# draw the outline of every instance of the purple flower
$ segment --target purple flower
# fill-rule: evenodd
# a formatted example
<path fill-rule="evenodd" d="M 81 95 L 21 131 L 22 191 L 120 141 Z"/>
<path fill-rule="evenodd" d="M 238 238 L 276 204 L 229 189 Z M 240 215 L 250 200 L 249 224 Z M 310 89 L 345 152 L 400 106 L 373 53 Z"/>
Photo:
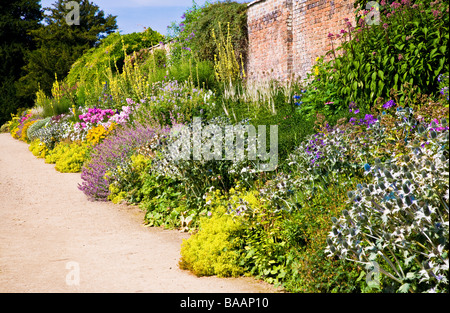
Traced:
<path fill-rule="evenodd" d="M 365 124 L 368 126 L 369 126 L 376 123 L 377 121 L 377 120 L 374 116 L 370 114 L 366 114 L 365 118 L 364 119 Z"/>
<path fill-rule="evenodd" d="M 151 141 L 155 134 L 155 130 L 148 126 L 138 125 L 134 128 L 130 126 L 118 130 L 108 137 L 100 144 L 93 148 L 92 154 L 89 162 L 85 164 L 82 170 L 81 179 L 84 181 L 79 185 L 79 189 L 85 193 L 91 200 L 106 201 L 109 194 L 109 190 L 110 178 L 106 177 L 107 172 L 116 169 L 121 162 L 125 162 L 136 149 L 145 144 Z"/>
<path fill-rule="evenodd" d="M 385 109 L 389 109 L 397 105 L 396 104 L 393 100 L 391 100 L 389 101 L 383 105 L 384 110 Z"/>

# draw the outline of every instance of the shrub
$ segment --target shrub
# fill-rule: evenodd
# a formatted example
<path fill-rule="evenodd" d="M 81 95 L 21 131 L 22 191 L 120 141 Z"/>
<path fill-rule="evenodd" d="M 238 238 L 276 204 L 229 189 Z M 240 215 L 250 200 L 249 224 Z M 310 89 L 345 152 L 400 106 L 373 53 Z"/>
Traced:
<path fill-rule="evenodd" d="M 150 48 L 157 44 L 163 40 L 163 36 L 148 27 L 144 32 L 121 35 L 118 33 L 112 33 L 102 41 L 98 47 L 93 48 L 87 52 L 74 63 L 71 70 L 68 75 L 67 80 L 68 84 L 72 86 L 84 82 L 94 82 L 98 80 L 103 81 L 103 78 L 98 76 L 106 69 L 111 69 L 114 73 L 117 68 L 121 73 L 125 60 L 125 56 L 141 50 L 145 48 Z"/>
<path fill-rule="evenodd" d="M 36 120 L 30 119 L 26 121 L 24 121 L 22 128 L 21 136 L 19 139 L 24 142 L 29 143 L 30 140 L 29 139 L 27 135 L 28 134 L 28 130 L 35 122 L 36 124 Z"/>
<path fill-rule="evenodd" d="M 36 132 L 47 125 L 51 120 L 51 118 L 50 117 L 43 119 L 39 120 L 28 128 L 27 133 L 28 138 L 32 141 L 38 138 L 36 135 Z"/>
<path fill-rule="evenodd" d="M 49 153 L 49 151 L 44 143 L 42 143 L 39 139 L 35 139 L 37 140 L 32 141 L 29 147 L 29 149 L 32 153 L 36 157 L 45 159 L 46 157 Z"/>
<path fill-rule="evenodd" d="M 46 154 L 45 159 L 46 163 L 55 164 L 55 169 L 62 173 L 79 173 L 81 169 L 88 157 L 90 149 L 90 145 L 83 143 L 72 143 L 68 144 L 63 142 L 56 144 L 55 148 Z M 39 146 L 38 151 L 42 148 Z"/>
<path fill-rule="evenodd" d="M 105 174 L 114 170 L 122 163 L 126 163 L 135 150 L 151 141 L 155 135 L 155 131 L 152 127 L 139 124 L 134 126 L 130 125 L 118 129 L 112 134 L 106 138 L 103 142 L 92 149 L 90 160 L 83 166 L 81 177 L 83 181 L 78 187 L 92 200 L 106 201 L 110 193 L 109 186 L 113 180 Z"/>
<path fill-rule="evenodd" d="M 339 55 L 333 50 L 334 59 L 332 63 L 332 68 L 319 76 L 323 80 L 332 80 L 337 88 L 337 96 L 347 102 L 365 100 L 367 104 L 373 106 L 378 97 L 388 98 L 391 88 L 403 92 L 403 83 L 407 82 L 417 87 L 418 92 L 436 96 L 437 84 L 437 79 L 440 74 L 448 72 L 449 54 L 447 47 L 449 18 L 448 12 L 448 3 L 439 1 L 431 2 L 429 6 L 423 3 L 413 4 L 408 0 L 386 5 L 386 1 L 382 1 L 381 20 L 380 24 L 366 25 L 365 18 L 369 11 L 361 11 L 361 16 L 357 17 L 358 25 L 356 29 L 346 19 L 347 27 L 338 34 L 330 34 L 328 38 L 338 46 L 338 41 L 343 41 Z M 406 95 L 402 95 L 399 104 L 403 105 L 403 101 Z"/>
<path fill-rule="evenodd" d="M 429 123 L 417 123 L 408 113 L 407 118 L 401 118 L 397 125 L 400 129 L 410 123 L 414 123 L 415 131 L 410 132 L 406 152 L 402 155 L 393 155 L 384 162 L 377 158 L 371 165 L 366 164 L 365 168 L 370 178 L 370 184 L 359 184 L 357 190 L 348 193 L 350 210 L 343 211 L 343 215 L 338 219 L 334 219 L 334 226 L 327 239 L 329 255 L 335 255 L 358 262 L 366 266 L 367 271 L 385 275 L 382 281 L 376 279 L 372 280 L 370 287 L 380 290 L 406 292 L 410 291 L 415 292 L 419 291 L 448 292 L 448 238 L 449 234 L 448 217 L 448 172 L 449 140 L 447 119 L 443 119 L 440 126 L 435 122 Z M 398 115 L 405 116 L 402 109 Z"/>
<path fill-rule="evenodd" d="M 108 128 L 103 127 L 105 126 L 100 125 L 89 130 L 86 139 L 87 143 L 94 146 L 100 143 L 116 128 L 116 124 L 112 123 Z"/>
<path fill-rule="evenodd" d="M 196 4 L 182 15 L 182 22 L 178 24 L 173 23 L 170 29 L 175 37 L 179 38 L 180 51 L 182 47 L 188 48 L 195 59 L 206 60 L 214 63 L 214 56 L 219 54 L 212 35 L 212 29 L 219 29 L 219 24 L 224 25 L 230 24 L 231 41 L 235 49 L 236 56 L 242 55 L 244 64 L 246 62 L 248 46 L 247 25 L 247 4 L 232 2 L 218 2 L 213 4 L 207 3 L 201 8 Z"/>
<path fill-rule="evenodd" d="M 291 248 L 285 252 L 286 263 L 284 269 L 285 275 L 282 280 L 284 288 L 289 292 L 316 293 L 349 293 L 360 292 L 364 285 L 364 280 L 365 276 L 361 276 L 362 271 L 357 264 L 346 262 L 337 258 L 328 258 L 325 251 L 327 246 L 326 239 L 332 227 L 331 217 L 340 215 L 343 210 L 350 208 L 346 201 L 346 193 L 352 186 L 335 185 L 330 187 L 328 193 L 317 193 L 309 198 L 303 198 L 302 190 L 295 190 L 299 203 L 300 208 L 291 214 L 281 223 L 283 238 Z"/>
<path fill-rule="evenodd" d="M 214 70 L 214 66 L 212 62 L 208 61 L 192 61 L 190 58 L 189 61 L 183 60 L 185 61 L 171 65 L 168 69 L 169 74 L 168 78 L 173 81 L 184 82 L 189 82 L 198 88 L 209 89 L 213 89 L 216 85 L 216 80 Z"/>
<path fill-rule="evenodd" d="M 183 241 L 181 252 L 180 268 L 189 270 L 198 276 L 209 276 L 216 275 L 220 277 L 236 277 L 242 275 L 244 271 L 240 265 L 240 251 L 242 243 L 241 235 L 244 231 L 243 225 L 237 220 L 231 216 L 226 214 L 224 207 L 214 211 L 211 217 L 202 218 L 200 222 L 200 230 L 188 239 Z"/>

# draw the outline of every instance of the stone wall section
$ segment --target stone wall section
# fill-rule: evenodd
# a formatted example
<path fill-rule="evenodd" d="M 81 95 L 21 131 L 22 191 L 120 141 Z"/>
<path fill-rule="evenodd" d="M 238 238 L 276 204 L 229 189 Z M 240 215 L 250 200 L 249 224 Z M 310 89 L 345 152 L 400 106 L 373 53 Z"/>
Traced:
<path fill-rule="evenodd" d="M 339 33 L 341 29 L 346 29 L 344 18 L 348 18 L 355 25 L 353 0 L 256 0 L 248 4 L 249 55 L 247 67 L 248 76 L 250 80 L 259 80 L 267 77 L 279 80 L 285 80 L 292 77 L 305 78 L 314 65 L 316 58 L 324 54 L 331 49 L 330 41 L 327 37 L 328 33 Z"/>

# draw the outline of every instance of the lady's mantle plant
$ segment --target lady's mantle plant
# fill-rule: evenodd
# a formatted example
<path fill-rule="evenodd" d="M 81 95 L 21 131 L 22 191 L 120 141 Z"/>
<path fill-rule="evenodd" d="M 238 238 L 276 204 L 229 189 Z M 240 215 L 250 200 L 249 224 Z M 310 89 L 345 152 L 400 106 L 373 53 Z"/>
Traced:
<path fill-rule="evenodd" d="M 379 159 L 375 159 L 375 164 L 365 164 L 366 175 L 372 175 L 372 184 L 358 184 L 358 189 L 348 193 L 352 209 L 344 212 L 339 219 L 333 218 L 334 226 L 327 239 L 328 246 L 326 251 L 332 256 L 336 256 L 364 264 L 371 273 L 384 274 L 388 279 L 381 282 L 368 274 L 369 287 L 383 288 L 387 290 L 394 287 L 400 292 L 448 292 L 449 208 L 449 133 L 447 120 L 443 118 L 440 125 L 433 121 L 431 125 L 415 123 L 417 127 L 406 146 L 409 152 L 400 156 L 396 156 L 383 162 Z M 404 124 L 412 119 L 404 118 Z"/>

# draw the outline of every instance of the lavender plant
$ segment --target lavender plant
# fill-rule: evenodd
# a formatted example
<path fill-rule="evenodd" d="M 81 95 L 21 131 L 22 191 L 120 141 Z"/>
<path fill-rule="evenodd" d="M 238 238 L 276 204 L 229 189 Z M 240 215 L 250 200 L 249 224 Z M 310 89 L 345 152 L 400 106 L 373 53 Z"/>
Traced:
<path fill-rule="evenodd" d="M 113 134 L 108 137 L 100 144 L 93 149 L 90 160 L 83 168 L 81 177 L 83 181 L 78 188 L 85 193 L 90 199 L 95 200 L 106 201 L 109 194 L 109 186 L 113 178 L 106 175 L 108 171 L 115 171 L 119 165 L 127 163 L 132 155 L 136 150 L 152 141 L 156 133 L 155 129 L 148 125 L 137 124 L 136 126 L 129 125 L 125 127 L 117 129 Z"/>

